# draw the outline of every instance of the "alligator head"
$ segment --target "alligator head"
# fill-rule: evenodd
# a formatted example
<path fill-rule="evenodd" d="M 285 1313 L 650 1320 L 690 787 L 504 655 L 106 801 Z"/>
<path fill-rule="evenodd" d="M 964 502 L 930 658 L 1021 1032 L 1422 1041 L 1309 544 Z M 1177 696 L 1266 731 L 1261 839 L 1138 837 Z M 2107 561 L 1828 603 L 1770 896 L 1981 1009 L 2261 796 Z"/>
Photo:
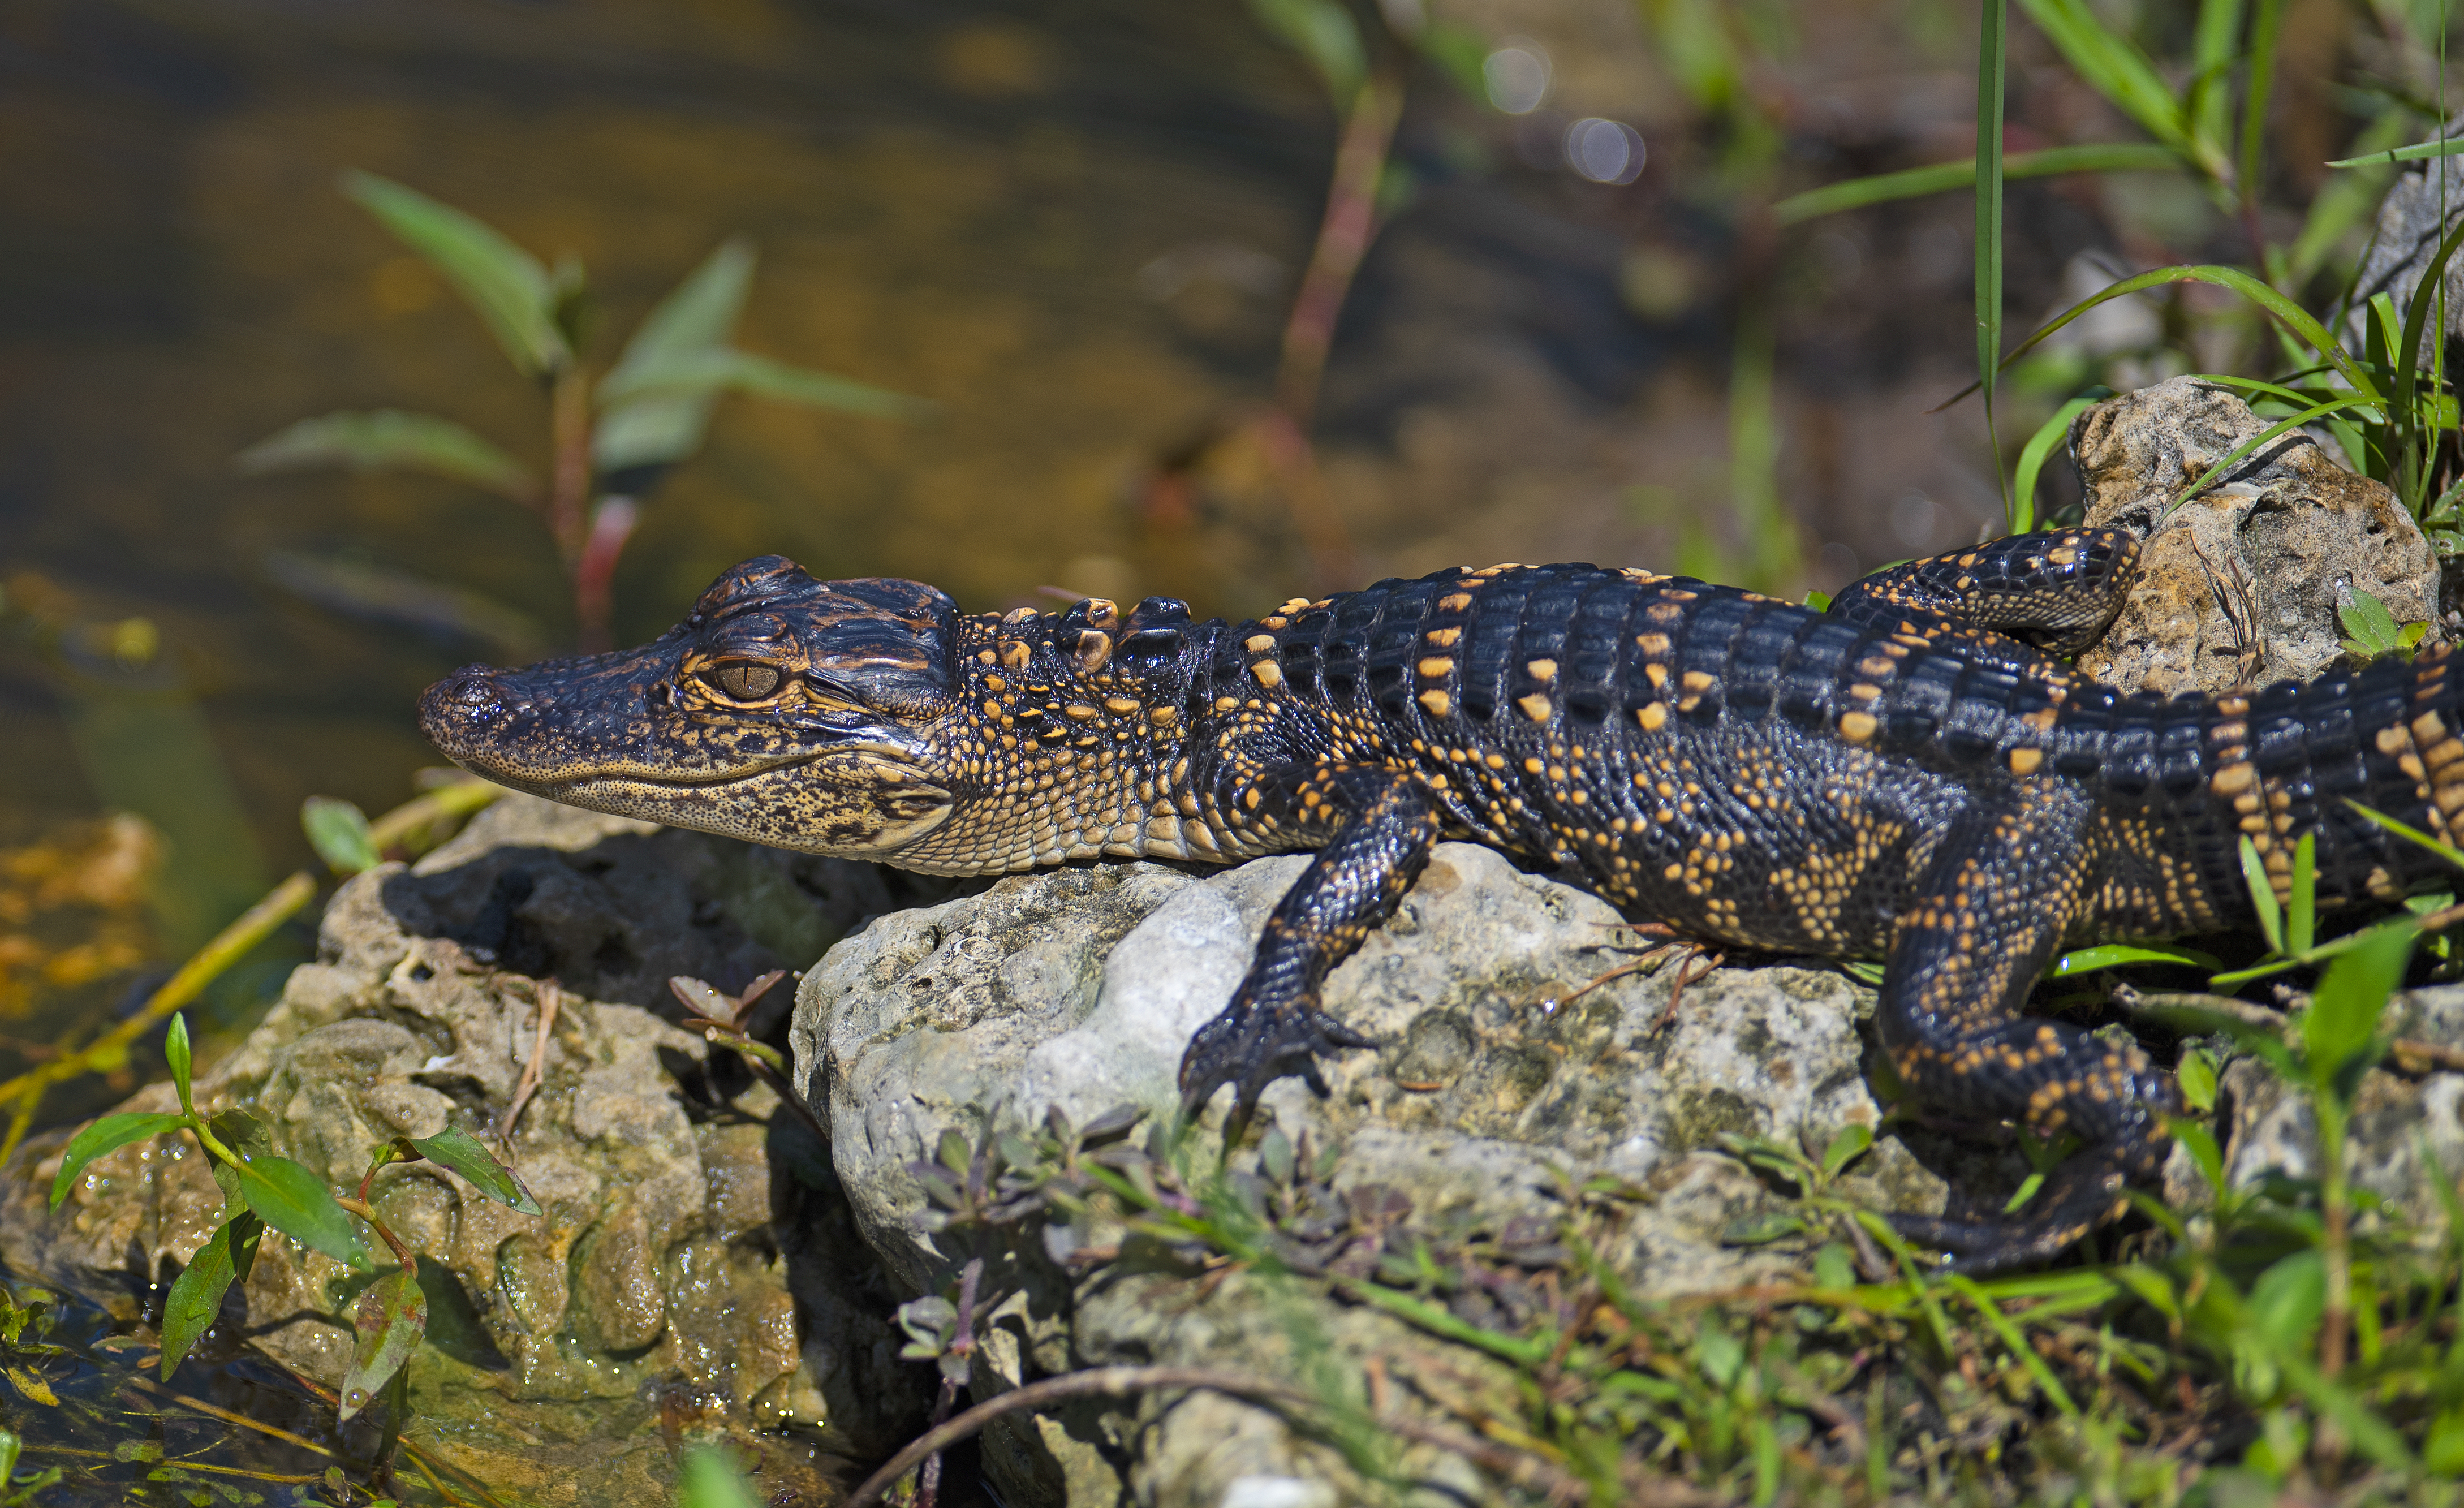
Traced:
<path fill-rule="evenodd" d="M 951 774 L 932 733 L 953 710 L 951 666 L 957 610 L 947 595 L 918 582 L 887 579 L 820 581 L 784 557 L 763 557 L 733 567 L 709 588 L 684 622 L 653 643 L 629 651 L 550 661 L 514 671 L 472 665 L 428 688 L 419 707 L 423 732 L 453 761 L 494 781 L 573 805 L 797 849 L 886 857 L 939 827 L 954 809 Z"/>

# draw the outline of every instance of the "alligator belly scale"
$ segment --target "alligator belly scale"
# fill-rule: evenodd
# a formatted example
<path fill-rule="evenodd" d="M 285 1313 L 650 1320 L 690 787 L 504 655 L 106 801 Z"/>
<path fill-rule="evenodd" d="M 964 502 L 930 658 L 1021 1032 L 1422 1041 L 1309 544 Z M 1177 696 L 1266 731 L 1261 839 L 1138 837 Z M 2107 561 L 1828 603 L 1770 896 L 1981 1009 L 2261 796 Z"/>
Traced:
<path fill-rule="evenodd" d="M 2440 835 L 2464 798 L 2464 725 L 2449 653 L 2224 697 L 2120 695 L 2063 665 L 2112 621 L 2138 554 L 2127 535 L 2080 531 L 2017 536 L 1867 577 L 1822 612 L 1683 578 L 1578 564 L 1451 571 L 1283 606 L 1250 622 L 1197 621 L 1175 600 L 968 616 L 934 587 L 896 579 L 819 580 L 775 556 L 726 572 L 678 627 L 643 648 L 504 671 L 472 666 L 427 691 L 422 726 L 446 754 L 488 778 L 579 806 L 933 872 L 981 875 L 1106 856 L 1223 862 L 1304 849 L 1316 857 L 1274 910 L 1233 1001 L 1192 1039 L 1180 1076 L 1192 1110 L 1230 1084 L 1236 1135 L 1266 1084 L 1338 1048 L 1375 1046 L 1319 1009 L 1325 976 L 1394 910 L 1440 838 L 1480 841 L 1678 932 L 1708 941 L 1884 962 L 1877 1034 L 1903 1081 L 1931 1105 L 2084 1141 L 2017 1221 L 1901 1220 L 1971 1271 L 2045 1258 L 2118 1213 L 2125 1185 L 2155 1173 L 2175 1086 L 2141 1050 L 2023 1013 L 2029 989 L 2066 940 L 2215 931 L 2249 914 L 2238 841 L 2252 839 L 2281 899 L 2299 836 L 2316 834 L 2321 905 L 2400 897 L 2436 863 L 2352 812 L 2356 800 Z"/>

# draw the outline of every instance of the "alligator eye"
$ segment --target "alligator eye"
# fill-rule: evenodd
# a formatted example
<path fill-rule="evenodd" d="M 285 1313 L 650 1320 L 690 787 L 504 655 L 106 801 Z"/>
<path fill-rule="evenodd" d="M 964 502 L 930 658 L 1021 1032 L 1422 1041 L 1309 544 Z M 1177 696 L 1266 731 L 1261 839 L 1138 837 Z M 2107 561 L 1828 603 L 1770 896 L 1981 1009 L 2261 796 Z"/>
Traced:
<path fill-rule="evenodd" d="M 710 678 L 726 696 L 740 701 L 754 701 L 768 697 L 778 689 L 781 680 L 781 671 L 773 666 L 742 662 L 720 666 L 710 673 Z"/>

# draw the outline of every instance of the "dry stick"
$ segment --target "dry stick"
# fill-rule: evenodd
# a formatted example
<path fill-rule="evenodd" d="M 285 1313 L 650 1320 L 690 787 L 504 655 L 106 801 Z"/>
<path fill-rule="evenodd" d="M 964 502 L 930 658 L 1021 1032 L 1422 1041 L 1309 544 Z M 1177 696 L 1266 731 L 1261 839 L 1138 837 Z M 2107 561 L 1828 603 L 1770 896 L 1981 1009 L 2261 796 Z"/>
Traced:
<path fill-rule="evenodd" d="M 4 1142 L 0 1142 L 0 1163 L 12 1154 L 27 1133 L 48 1086 L 88 1071 L 116 1066 L 124 1061 L 127 1048 L 164 1018 L 192 1000 L 210 983 L 312 900 L 318 888 L 314 878 L 304 870 L 292 875 L 215 936 L 155 992 L 140 1011 L 79 1051 L 49 1061 L 0 1084 L 0 1102 L 16 1105 Z"/>
<path fill-rule="evenodd" d="M 1163 1388 L 1201 1388 L 1264 1404 L 1307 1407 L 1323 1402 L 1304 1389 L 1240 1373 L 1195 1367 L 1153 1366 L 1113 1366 L 1072 1373 L 1022 1386 L 970 1409 L 915 1439 L 873 1474 L 843 1503 L 842 1508 L 868 1508 L 920 1461 L 966 1439 L 1001 1415 L 1087 1397 L 1117 1397 Z M 1535 1455 L 1407 1419 L 1382 1416 L 1374 1421 L 1378 1429 L 1458 1454 L 1497 1475 L 1538 1479 L 1552 1493 L 1580 1492 L 1585 1485 L 1573 1475 Z"/>
<path fill-rule="evenodd" d="M 497 1139 L 511 1156 L 513 1132 L 520 1113 L 542 1081 L 545 1053 L 554 1024 L 561 1010 L 561 988 L 555 979 L 540 980 L 538 989 L 539 1017 L 532 1055 L 518 1082 L 511 1102 L 496 1129 Z"/>
<path fill-rule="evenodd" d="M 2126 1014 L 2136 1015 L 2151 1008 L 2189 1007 L 2225 1015 L 2252 1025 L 2280 1030 L 2290 1024 L 2284 1014 L 2255 1003 L 2223 995 L 2190 993 L 2142 993 L 2126 985 L 2116 985 L 2110 993 L 2110 1002 Z M 2398 1037 L 2388 1042 L 2389 1059 L 2396 1071 L 2417 1077 L 2436 1072 L 2464 1072 L 2464 1048 Z M 2464 905 L 2431 914 L 2428 921 L 2446 919 L 2441 926 L 2464 920 Z"/>
<path fill-rule="evenodd" d="M 130 1376 L 121 1384 L 161 1397 L 187 1409 L 283 1441 L 317 1454 L 339 1460 L 343 1459 L 338 1453 L 292 1432 L 163 1387 L 140 1376 Z"/>

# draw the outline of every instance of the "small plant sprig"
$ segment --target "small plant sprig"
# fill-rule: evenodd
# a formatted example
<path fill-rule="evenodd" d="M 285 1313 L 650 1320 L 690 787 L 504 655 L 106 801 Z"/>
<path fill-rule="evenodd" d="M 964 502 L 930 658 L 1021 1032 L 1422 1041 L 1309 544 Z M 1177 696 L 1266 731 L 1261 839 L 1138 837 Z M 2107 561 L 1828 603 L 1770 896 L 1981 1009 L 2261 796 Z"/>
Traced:
<path fill-rule="evenodd" d="M 543 1212 L 518 1177 L 467 1132 L 451 1126 L 429 1138 L 399 1137 L 376 1148 L 355 1196 L 337 1196 L 317 1175 L 296 1161 L 273 1154 L 264 1126 L 241 1109 L 202 1115 L 193 1103 L 190 1041 L 183 1015 L 172 1016 L 165 1050 L 181 1107 L 179 1113 L 125 1113 L 103 1117 L 74 1137 L 63 1154 L 50 1197 L 55 1211 L 93 1161 L 137 1141 L 186 1131 L 204 1148 L 225 1200 L 224 1219 L 173 1282 L 163 1307 L 161 1374 L 166 1381 L 215 1321 L 231 1284 L 247 1280 L 268 1229 L 361 1272 L 374 1269 L 352 1217 L 364 1221 L 392 1252 L 400 1265 L 364 1290 L 354 1312 L 358 1344 L 339 1394 L 338 1416 L 346 1421 L 363 1409 L 398 1375 L 425 1335 L 428 1303 L 418 1283 L 418 1257 L 378 1215 L 367 1200 L 376 1172 L 391 1164 L 429 1160 L 462 1177 L 483 1195 L 534 1217 Z"/>
<path fill-rule="evenodd" d="M 542 514 L 571 582 L 579 637 L 585 650 L 612 647 L 611 583 L 616 562 L 639 517 L 638 497 L 664 470 L 700 449 L 716 400 L 730 392 L 876 417 L 913 417 L 929 406 L 916 400 L 851 380 L 792 365 L 733 346 L 729 339 L 749 292 L 756 253 L 741 238 L 726 241 L 646 317 L 611 369 L 594 375 L 583 361 L 592 311 L 584 268 L 569 255 L 551 268 L 485 222 L 390 180 L 357 170 L 343 176 L 342 190 L 459 294 L 518 371 L 542 385 L 548 401 L 547 481 L 481 435 L 443 416 L 394 410 L 332 413 L 298 421 L 240 453 L 240 469 L 254 473 L 317 467 L 419 471 L 479 488 Z"/>

